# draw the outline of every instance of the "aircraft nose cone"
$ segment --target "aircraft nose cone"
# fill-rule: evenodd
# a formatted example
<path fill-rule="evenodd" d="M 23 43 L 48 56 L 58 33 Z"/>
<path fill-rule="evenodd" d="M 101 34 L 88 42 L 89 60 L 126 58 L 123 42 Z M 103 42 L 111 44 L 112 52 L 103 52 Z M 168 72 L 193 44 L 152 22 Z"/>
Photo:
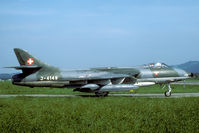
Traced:
<path fill-rule="evenodd" d="M 183 70 L 184 72 L 183 71 L 182 76 L 189 78 L 189 77 L 193 77 L 193 73 L 190 73 Z"/>
<path fill-rule="evenodd" d="M 185 71 L 181 69 L 177 68 L 175 69 L 179 76 L 182 77 L 189 77 L 189 74 Z"/>
<path fill-rule="evenodd" d="M 194 74 L 183 70 L 184 72 L 184 77 L 193 77 L 194 75 Z"/>
<path fill-rule="evenodd" d="M 185 77 L 189 77 L 189 73 L 183 70 L 184 72 L 181 74 Z"/>

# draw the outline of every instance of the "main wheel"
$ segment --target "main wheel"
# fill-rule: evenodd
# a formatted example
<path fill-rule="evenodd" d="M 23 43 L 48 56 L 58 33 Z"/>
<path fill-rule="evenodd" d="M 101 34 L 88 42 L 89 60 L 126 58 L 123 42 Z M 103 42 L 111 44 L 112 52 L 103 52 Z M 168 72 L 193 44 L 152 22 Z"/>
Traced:
<path fill-rule="evenodd" d="M 164 93 L 166 97 L 170 97 L 171 96 L 171 92 L 169 91 L 165 91 L 165 93 Z"/>
<path fill-rule="evenodd" d="M 96 96 L 101 97 L 103 97 L 108 96 L 109 92 L 95 92 Z"/>

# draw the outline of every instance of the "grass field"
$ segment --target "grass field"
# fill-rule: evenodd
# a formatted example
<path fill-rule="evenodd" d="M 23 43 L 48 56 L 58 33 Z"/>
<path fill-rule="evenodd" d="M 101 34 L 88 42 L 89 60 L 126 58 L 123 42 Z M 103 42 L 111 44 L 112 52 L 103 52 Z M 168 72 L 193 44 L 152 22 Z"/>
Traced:
<path fill-rule="evenodd" d="M 73 92 L 73 89 L 53 88 L 47 88 L 37 87 L 33 88 L 20 86 L 12 85 L 12 83 L 10 82 L 0 82 L 0 94 L 89 94 L 87 93 L 77 92 Z M 186 87 L 185 89 L 183 85 L 171 85 L 173 89 L 172 92 L 173 93 L 178 93 L 195 92 L 199 92 L 199 86 L 197 85 L 186 85 Z M 168 89 L 167 88 L 166 86 L 165 89 L 160 89 L 164 86 L 157 85 L 152 86 L 146 87 L 141 87 L 134 92 L 135 93 L 165 93 L 163 92 Z M 114 92 L 117 93 L 131 93 L 129 92 Z"/>
<path fill-rule="evenodd" d="M 199 98 L 173 98 L 169 99 L 159 98 L 133 98 L 117 97 L 95 98 L 35 98 L 20 97 L 16 98 L 0 98 L 0 133 L 13 132 L 62 132 L 66 132 L 70 133 L 75 132 L 94 132 L 92 133 L 103 132 L 111 133 L 120 132 L 189 132 L 199 132 Z"/>
<path fill-rule="evenodd" d="M 122 132 L 154 132 L 199 132 L 199 98 L 195 97 L 185 98 L 159 98 L 113 97 L 105 97 L 101 98 L 91 97 L 61 98 L 44 98 L 22 97 L 17 97 L 15 98 L 0 98 L 0 133 L 15 132 L 58 132 L 68 132 L 66 133 L 80 132 L 85 133 L 90 132 L 94 133 L 101 132 L 109 133 Z M 34 88 L 15 86 L 8 82 L 0 82 L 0 94 L 85 94 L 80 92 L 74 92 L 70 89 L 44 88 Z M 185 87 L 184 89 L 182 85 L 171 85 L 174 89 L 173 92 L 199 92 L 199 86 L 191 85 Z M 135 93 L 164 93 L 160 86 L 153 86 L 151 87 L 147 87 L 139 88 Z"/>

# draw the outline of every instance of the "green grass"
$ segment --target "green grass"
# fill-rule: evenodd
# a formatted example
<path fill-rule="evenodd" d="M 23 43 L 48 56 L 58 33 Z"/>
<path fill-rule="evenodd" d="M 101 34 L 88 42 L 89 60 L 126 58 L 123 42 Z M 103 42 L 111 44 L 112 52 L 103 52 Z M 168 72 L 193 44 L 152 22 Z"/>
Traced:
<path fill-rule="evenodd" d="M 186 85 L 184 89 L 184 85 L 171 85 L 172 89 L 172 93 L 194 93 L 199 92 L 199 86 L 197 85 Z M 167 86 L 163 89 L 162 90 L 163 86 L 157 85 L 153 85 L 155 86 L 145 87 L 141 87 L 136 90 L 136 93 L 161 93 L 165 92 L 168 88 Z"/>
<path fill-rule="evenodd" d="M 80 132 L 84 133 L 91 132 L 97 133 L 98 132 L 112 133 L 119 132 L 153 132 L 199 132 L 199 97 L 181 98 L 165 98 L 119 97 L 108 97 L 102 98 L 86 97 L 64 98 L 44 98 L 22 97 L 17 97 L 15 98 L 0 98 L 0 133 L 15 132 L 53 132 L 51 133 L 60 132 L 68 132 L 66 133 Z M 0 82 L 0 94 L 86 94 L 79 92 L 73 92 L 72 89 L 46 88 L 38 88 L 40 87 L 33 88 L 17 86 L 13 85 L 9 82 Z M 199 86 L 194 85 L 190 85 L 183 89 L 183 85 L 172 85 L 173 88 L 173 92 L 199 92 Z M 137 90 L 136 93 L 162 93 L 166 90 L 162 90 L 160 86 L 157 85 L 149 87 L 142 87 Z M 130 93 L 128 92 L 117 92 L 120 93 Z"/>
<path fill-rule="evenodd" d="M 186 79 L 185 83 L 186 82 L 199 82 L 199 79 L 197 78 L 189 78 L 191 79 Z"/>
<path fill-rule="evenodd" d="M 5 81 L 7 82 L 0 82 L 0 94 L 83 94 L 80 92 L 73 92 L 73 89 L 58 88 L 54 88 L 40 87 L 35 87 L 33 88 L 21 86 L 12 85 L 12 84 L 13 83 Z"/>
<path fill-rule="evenodd" d="M 54 88 L 38 87 L 33 88 L 20 86 L 12 85 L 12 83 L 10 82 L 0 82 L 0 94 L 89 94 L 87 93 L 77 92 L 73 92 L 73 89 L 58 88 Z M 186 85 L 186 88 L 183 87 L 183 85 L 171 85 L 173 89 L 172 92 L 173 93 L 183 93 L 199 92 L 199 86 L 197 85 Z M 160 89 L 164 86 L 156 85 L 152 85 L 154 86 L 145 87 L 141 87 L 134 92 L 135 93 L 165 93 L 163 92 L 167 90 L 167 87 L 164 88 L 166 89 Z M 128 92 L 113 92 L 116 93 L 125 93 L 127 94 L 131 92 L 126 91 Z"/>
<path fill-rule="evenodd" d="M 99 132 L 111 133 L 120 132 L 153 132 L 199 132 L 199 98 L 135 98 L 117 97 L 95 98 L 35 98 L 20 97 L 16 98 L 0 98 L 0 133 L 13 132 L 53 132 L 51 133 L 60 132 L 66 132 L 71 133 L 75 132 L 79 133 L 92 132 L 96 133 Z"/>

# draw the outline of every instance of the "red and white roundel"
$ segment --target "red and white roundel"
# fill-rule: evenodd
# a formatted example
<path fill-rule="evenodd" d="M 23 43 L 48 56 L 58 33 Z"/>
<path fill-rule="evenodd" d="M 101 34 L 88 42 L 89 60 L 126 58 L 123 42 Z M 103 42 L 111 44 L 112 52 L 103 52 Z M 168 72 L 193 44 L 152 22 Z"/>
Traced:
<path fill-rule="evenodd" d="M 157 76 L 159 75 L 159 72 L 154 72 L 154 75 Z"/>
<path fill-rule="evenodd" d="M 28 66 L 29 65 L 32 65 L 34 62 L 33 58 L 29 58 L 27 61 Z"/>

